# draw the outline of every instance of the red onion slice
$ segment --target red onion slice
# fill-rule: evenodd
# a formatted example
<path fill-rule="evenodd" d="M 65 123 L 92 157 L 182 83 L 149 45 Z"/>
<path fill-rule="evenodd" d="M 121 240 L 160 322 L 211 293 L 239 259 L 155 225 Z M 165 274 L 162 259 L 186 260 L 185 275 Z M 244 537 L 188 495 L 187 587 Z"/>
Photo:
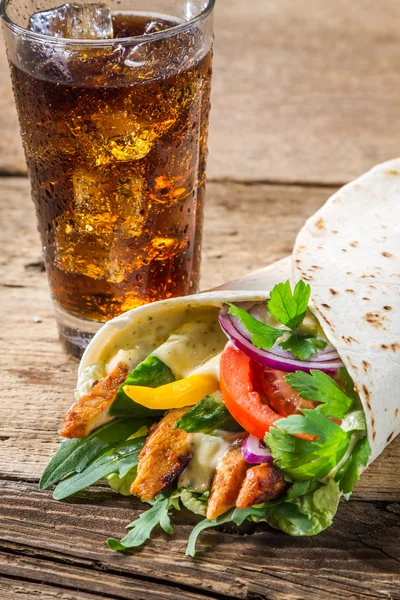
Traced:
<path fill-rule="evenodd" d="M 299 370 L 309 373 L 312 369 L 324 371 L 329 374 L 334 374 L 342 364 L 338 354 L 335 359 L 328 359 L 324 358 L 322 353 L 317 353 L 315 360 L 303 361 L 296 358 L 289 352 L 282 351 L 276 352 L 276 347 L 274 347 L 274 352 L 268 351 L 255 347 L 250 340 L 240 333 L 233 322 L 233 318 L 228 314 L 221 313 L 219 317 L 219 322 L 223 330 L 229 338 L 239 350 L 243 351 L 249 358 L 265 367 L 279 370 L 287 372 L 292 372 Z"/>
<path fill-rule="evenodd" d="M 259 440 L 253 435 L 249 435 L 244 442 L 242 446 L 242 452 L 243 456 L 248 463 L 252 464 L 269 463 L 273 463 L 273 457 L 272 457 L 269 449 Z"/>

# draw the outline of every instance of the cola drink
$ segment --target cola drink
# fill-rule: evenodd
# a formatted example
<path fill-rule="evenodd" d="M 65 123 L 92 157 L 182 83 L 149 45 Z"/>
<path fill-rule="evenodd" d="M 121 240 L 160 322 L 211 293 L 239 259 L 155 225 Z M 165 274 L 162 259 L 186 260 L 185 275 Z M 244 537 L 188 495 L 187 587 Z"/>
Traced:
<path fill-rule="evenodd" d="M 31 16 L 30 30 L 55 38 L 46 42 L 20 39 L 15 57 L 10 53 L 11 73 L 26 157 L 52 295 L 60 310 L 82 319 L 103 322 L 127 310 L 152 301 L 195 292 L 198 286 L 204 197 L 211 76 L 211 46 L 204 43 L 204 33 L 195 27 L 179 30 L 179 22 L 174 18 L 160 15 L 111 12 L 102 5 L 95 5 L 102 20 L 94 28 L 91 11 L 86 15 L 75 10 L 78 5 L 65 6 Z M 95 39 L 94 43 L 79 41 L 90 37 Z M 104 39 L 97 35 L 105 26 Z"/>

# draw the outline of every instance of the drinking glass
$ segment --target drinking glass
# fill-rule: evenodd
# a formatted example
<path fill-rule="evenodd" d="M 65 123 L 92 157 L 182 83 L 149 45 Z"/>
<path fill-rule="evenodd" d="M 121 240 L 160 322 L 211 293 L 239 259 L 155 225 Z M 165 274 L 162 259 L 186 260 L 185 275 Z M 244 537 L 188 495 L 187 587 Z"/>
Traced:
<path fill-rule="evenodd" d="M 57 0 L 2 0 L 0 8 L 17 110 L 48 277 L 61 339 L 71 353 L 79 355 L 103 322 L 127 310 L 152 301 L 197 292 L 199 276 L 210 98 L 214 0 L 112 0 L 107 4 L 76 3 L 59 6 Z"/>

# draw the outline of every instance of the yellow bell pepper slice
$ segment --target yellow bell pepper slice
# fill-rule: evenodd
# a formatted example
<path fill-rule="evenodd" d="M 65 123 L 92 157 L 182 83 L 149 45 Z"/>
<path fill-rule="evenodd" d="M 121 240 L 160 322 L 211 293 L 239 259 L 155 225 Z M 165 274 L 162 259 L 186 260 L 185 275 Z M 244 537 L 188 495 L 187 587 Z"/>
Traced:
<path fill-rule="evenodd" d="M 158 410 L 165 410 L 195 405 L 207 395 L 216 391 L 219 389 L 219 383 L 216 377 L 209 375 L 204 375 L 198 374 L 155 388 L 140 386 L 127 385 L 122 388 L 127 396 L 137 403 L 149 409 Z"/>

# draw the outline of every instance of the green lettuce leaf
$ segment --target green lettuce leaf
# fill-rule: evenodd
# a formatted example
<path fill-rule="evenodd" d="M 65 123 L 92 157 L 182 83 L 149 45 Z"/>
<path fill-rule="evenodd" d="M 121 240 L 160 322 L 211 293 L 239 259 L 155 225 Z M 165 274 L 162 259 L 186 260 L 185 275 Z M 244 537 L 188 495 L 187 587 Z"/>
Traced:
<path fill-rule="evenodd" d="M 60 482 L 56 488 L 53 495 L 54 499 L 59 500 L 63 499 L 94 484 L 102 478 L 114 473 L 119 473 L 120 477 L 124 477 L 132 468 L 137 466 L 139 454 L 147 437 L 142 437 L 125 441 L 115 448 L 108 451 L 87 466 L 82 472 L 73 474 Z"/>
<path fill-rule="evenodd" d="M 335 479 L 339 484 L 340 490 L 344 495 L 346 499 L 349 499 L 354 488 L 360 477 L 362 470 L 367 466 L 369 458 L 371 454 L 371 448 L 368 441 L 368 438 L 365 436 L 357 442 L 346 461 L 338 471 L 336 474 Z"/>
<path fill-rule="evenodd" d="M 175 426 L 189 433 L 199 433 L 210 434 L 217 430 L 237 431 L 241 429 L 237 422 L 232 417 L 222 401 L 222 397 L 220 393 L 216 392 L 217 393 L 208 395 L 178 420 Z"/>
<path fill-rule="evenodd" d="M 85 470 L 90 463 L 105 452 L 124 441 L 140 428 L 151 424 L 151 421 L 143 419 L 125 418 L 113 420 L 99 428 L 86 438 L 64 439 L 61 442 L 58 450 L 53 456 L 49 462 L 43 473 L 39 483 L 40 489 L 46 489 L 73 472 L 79 473 Z"/>

